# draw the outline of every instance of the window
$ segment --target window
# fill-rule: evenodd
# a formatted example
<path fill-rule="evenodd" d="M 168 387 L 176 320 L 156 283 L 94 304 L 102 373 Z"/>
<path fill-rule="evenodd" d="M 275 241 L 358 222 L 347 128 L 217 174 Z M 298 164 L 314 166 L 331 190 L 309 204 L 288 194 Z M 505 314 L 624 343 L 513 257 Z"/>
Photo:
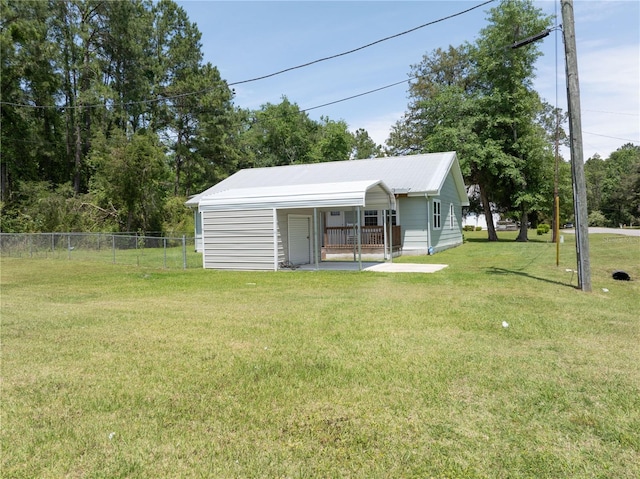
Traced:
<path fill-rule="evenodd" d="M 433 203 L 433 229 L 440 229 L 441 227 L 441 201 L 439 200 L 435 200 L 434 198 Z"/>
<path fill-rule="evenodd" d="M 378 211 L 376 210 L 365 210 L 364 215 L 364 225 L 367 226 L 377 226 L 378 224 Z"/>
<path fill-rule="evenodd" d="M 390 221 L 392 226 L 396 226 L 398 224 L 397 221 L 397 211 L 395 210 L 386 210 L 387 214 L 387 221 L 391 220 Z"/>
<path fill-rule="evenodd" d="M 450 204 L 449 219 L 449 229 L 454 229 L 455 225 L 455 213 L 454 204 L 452 203 Z"/>

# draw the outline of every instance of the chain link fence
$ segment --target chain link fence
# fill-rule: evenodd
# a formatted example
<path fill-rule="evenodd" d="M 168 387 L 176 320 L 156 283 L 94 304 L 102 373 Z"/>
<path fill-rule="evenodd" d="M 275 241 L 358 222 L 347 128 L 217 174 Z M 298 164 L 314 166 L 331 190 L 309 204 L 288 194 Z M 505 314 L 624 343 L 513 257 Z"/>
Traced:
<path fill-rule="evenodd" d="M 195 252 L 195 242 L 193 237 L 177 237 L 147 236 L 136 234 L 98 233 L 0 233 L 0 255 L 4 257 L 39 258 L 109 262 L 115 264 L 132 265 L 159 268 L 177 269 L 198 268 L 202 267 L 202 255 Z"/>

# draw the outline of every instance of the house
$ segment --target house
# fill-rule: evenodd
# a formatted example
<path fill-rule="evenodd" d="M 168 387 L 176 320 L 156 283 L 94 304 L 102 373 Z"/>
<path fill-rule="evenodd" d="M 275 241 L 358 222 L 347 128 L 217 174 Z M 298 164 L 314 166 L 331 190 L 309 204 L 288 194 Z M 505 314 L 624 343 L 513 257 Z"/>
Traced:
<path fill-rule="evenodd" d="M 187 201 L 195 211 L 196 227 L 196 249 L 202 252 L 204 268 L 219 269 L 274 270 L 290 265 L 319 263 L 326 255 L 346 253 L 361 261 L 362 253 L 378 253 L 389 259 L 398 254 L 429 254 L 462 244 L 462 207 L 469 205 L 466 190 L 455 151 L 417 155 L 248 169 L 238 172 Z"/>

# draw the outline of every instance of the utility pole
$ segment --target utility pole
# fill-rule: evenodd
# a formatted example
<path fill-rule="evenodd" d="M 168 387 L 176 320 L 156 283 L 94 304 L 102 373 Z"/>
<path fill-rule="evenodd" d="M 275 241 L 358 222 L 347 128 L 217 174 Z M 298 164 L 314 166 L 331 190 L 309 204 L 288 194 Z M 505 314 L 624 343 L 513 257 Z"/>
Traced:
<path fill-rule="evenodd" d="M 576 244 L 578 277 L 578 286 L 583 291 L 588 292 L 592 291 L 589 252 L 588 221 L 582 138 L 580 100 L 577 59 L 574 17 L 573 0 L 561 0 L 566 67 L 569 121 L 570 125 L 570 139 L 571 161 L 575 219 Z"/>

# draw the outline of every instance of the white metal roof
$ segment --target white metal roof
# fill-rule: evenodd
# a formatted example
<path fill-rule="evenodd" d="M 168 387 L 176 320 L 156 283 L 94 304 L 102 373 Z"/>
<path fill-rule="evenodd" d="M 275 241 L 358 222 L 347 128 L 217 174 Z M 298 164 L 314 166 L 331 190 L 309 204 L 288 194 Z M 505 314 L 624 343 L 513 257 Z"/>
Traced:
<path fill-rule="evenodd" d="M 266 186 L 246 188 L 233 188 L 210 194 L 201 197 L 199 203 L 200 211 L 239 209 L 296 208 L 339 208 L 360 206 L 375 209 L 395 209 L 395 198 L 392 191 L 382 182 L 377 180 L 353 181 L 288 185 L 282 186 Z"/>
<path fill-rule="evenodd" d="M 241 170 L 205 191 L 191 198 L 186 204 L 196 207 L 204 197 L 227 190 L 245 189 L 248 194 L 249 189 L 267 187 L 280 187 L 302 185 L 322 184 L 324 185 L 342 182 L 371 181 L 372 178 L 381 181 L 396 194 L 421 195 L 439 195 L 447 175 L 452 172 L 458 194 L 463 205 L 468 204 L 465 186 L 455 152 L 425 154 L 358 160 L 293 165 L 263 168 L 254 168 Z"/>

